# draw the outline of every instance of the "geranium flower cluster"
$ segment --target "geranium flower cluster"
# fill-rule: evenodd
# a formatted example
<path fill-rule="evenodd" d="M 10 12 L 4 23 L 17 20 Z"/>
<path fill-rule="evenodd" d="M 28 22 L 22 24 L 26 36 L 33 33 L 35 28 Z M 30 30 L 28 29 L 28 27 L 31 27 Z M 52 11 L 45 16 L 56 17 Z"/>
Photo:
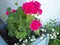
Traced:
<path fill-rule="evenodd" d="M 41 4 L 39 2 L 35 1 L 29 1 L 31 2 L 26 2 L 22 5 L 22 9 L 26 15 L 30 14 L 30 15 L 34 14 L 38 14 L 41 15 L 42 13 Z M 36 31 L 37 30 L 42 26 L 41 22 L 37 19 L 36 20 L 32 20 L 31 24 L 28 26 L 30 27 L 32 31 Z M 6 11 L 6 15 L 9 15 L 11 13 L 8 11 Z M 13 9 L 10 11 L 13 12 L 13 13 L 17 11 Z"/>
<path fill-rule="evenodd" d="M 23 4 L 22 9 L 24 10 L 25 14 L 36 14 L 37 13 L 42 14 L 42 9 L 40 9 L 41 7 L 40 8 L 41 4 L 39 2 L 35 1 L 30 1 L 32 2 L 27 2 Z"/>
<path fill-rule="evenodd" d="M 35 31 L 41 27 L 42 25 L 40 21 L 38 20 L 33 20 L 31 24 L 30 25 L 31 30 Z"/>

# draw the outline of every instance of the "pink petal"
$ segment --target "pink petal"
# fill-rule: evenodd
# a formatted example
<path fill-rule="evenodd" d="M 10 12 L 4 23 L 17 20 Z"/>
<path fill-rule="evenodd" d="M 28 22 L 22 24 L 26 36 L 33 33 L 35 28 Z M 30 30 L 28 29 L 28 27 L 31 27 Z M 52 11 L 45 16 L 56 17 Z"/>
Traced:
<path fill-rule="evenodd" d="M 16 12 L 16 10 L 12 9 L 12 12 Z"/>
<path fill-rule="evenodd" d="M 39 2 L 35 1 L 34 2 L 35 6 L 40 8 L 41 4 Z"/>
<path fill-rule="evenodd" d="M 31 24 L 30 25 L 31 30 L 34 31 L 38 30 L 42 25 L 40 21 L 38 20 L 33 20 Z"/>
<path fill-rule="evenodd" d="M 6 10 L 6 15 L 9 15 L 11 13 L 7 11 Z"/>
<path fill-rule="evenodd" d="M 42 13 L 42 9 L 39 9 L 38 12 L 41 16 Z"/>

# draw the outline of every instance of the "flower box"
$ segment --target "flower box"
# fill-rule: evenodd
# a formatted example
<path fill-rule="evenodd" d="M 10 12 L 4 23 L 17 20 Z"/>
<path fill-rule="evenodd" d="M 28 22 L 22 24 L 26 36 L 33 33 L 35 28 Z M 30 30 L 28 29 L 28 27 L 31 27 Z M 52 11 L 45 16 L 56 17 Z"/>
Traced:
<path fill-rule="evenodd" d="M 49 37 L 45 36 L 44 35 L 44 39 L 38 38 L 34 43 L 33 41 L 32 45 L 48 45 L 49 39 Z"/>
<path fill-rule="evenodd" d="M 7 44 L 4 39 L 0 36 L 0 45 L 7 45 Z"/>
<path fill-rule="evenodd" d="M 0 30 L 5 28 L 6 27 L 6 23 L 1 19 L 0 20 Z"/>
<path fill-rule="evenodd" d="M 32 45 L 48 45 L 49 39 L 49 37 L 44 37 L 44 39 L 42 39 L 38 38 L 35 42 L 32 43 Z M 8 45 L 2 37 L 0 35 L 0 45 Z"/>

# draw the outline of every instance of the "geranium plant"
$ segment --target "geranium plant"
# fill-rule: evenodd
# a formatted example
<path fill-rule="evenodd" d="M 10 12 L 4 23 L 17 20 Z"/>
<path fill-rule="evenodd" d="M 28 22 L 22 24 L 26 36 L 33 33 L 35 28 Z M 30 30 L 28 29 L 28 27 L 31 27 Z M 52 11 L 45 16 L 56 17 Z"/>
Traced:
<path fill-rule="evenodd" d="M 18 39 L 22 39 L 27 37 L 25 36 L 29 36 L 31 32 L 32 31 L 36 33 L 37 34 L 39 34 L 38 31 L 42 25 L 40 21 L 41 20 L 39 20 L 35 17 L 33 16 L 35 15 L 38 14 L 36 15 L 41 15 L 42 13 L 41 4 L 39 2 L 35 1 L 29 1 L 31 2 L 26 2 L 21 6 L 16 9 L 17 10 L 9 8 L 8 8 L 6 12 L 6 14 L 8 17 L 7 22 L 8 26 L 7 27 L 8 31 L 8 35 L 12 37 L 16 37 Z M 33 15 L 33 14 L 34 14 L 34 15 Z"/>

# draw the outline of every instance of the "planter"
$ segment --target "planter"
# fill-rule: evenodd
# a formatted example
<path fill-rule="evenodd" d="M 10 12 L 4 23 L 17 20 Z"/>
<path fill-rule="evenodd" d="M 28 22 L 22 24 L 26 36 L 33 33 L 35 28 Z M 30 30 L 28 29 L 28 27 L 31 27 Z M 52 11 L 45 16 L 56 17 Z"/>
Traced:
<path fill-rule="evenodd" d="M 3 32 L 1 32 L 1 36 L 0 36 L 0 44 L 2 40 L 4 41 L 3 43 L 6 43 L 7 42 L 8 45 L 14 45 L 14 43 L 18 43 L 19 40 L 14 37 L 10 37 L 10 36 L 8 36 L 8 34 L 7 34 L 7 30 L 5 30 Z M 48 45 L 48 42 L 49 42 L 49 37 L 46 36 L 45 35 L 43 39 L 40 38 L 37 38 L 37 40 L 35 42 L 32 42 L 32 44 L 31 45 Z M 3 36 L 1 37 L 1 36 Z M 4 41 L 4 40 L 6 40 Z M 5 41 L 7 41 L 5 42 Z M 3 37 L 3 38 L 2 37 Z"/>
<path fill-rule="evenodd" d="M 4 39 L 0 36 L 0 45 L 7 45 L 7 44 Z"/>
<path fill-rule="evenodd" d="M 6 27 L 6 23 L 1 19 L 0 20 L 0 30 L 4 29 Z"/>
<path fill-rule="evenodd" d="M 32 45 L 48 45 L 49 39 L 49 37 L 45 36 L 44 35 L 44 39 L 38 38 L 34 43 L 33 41 Z"/>

